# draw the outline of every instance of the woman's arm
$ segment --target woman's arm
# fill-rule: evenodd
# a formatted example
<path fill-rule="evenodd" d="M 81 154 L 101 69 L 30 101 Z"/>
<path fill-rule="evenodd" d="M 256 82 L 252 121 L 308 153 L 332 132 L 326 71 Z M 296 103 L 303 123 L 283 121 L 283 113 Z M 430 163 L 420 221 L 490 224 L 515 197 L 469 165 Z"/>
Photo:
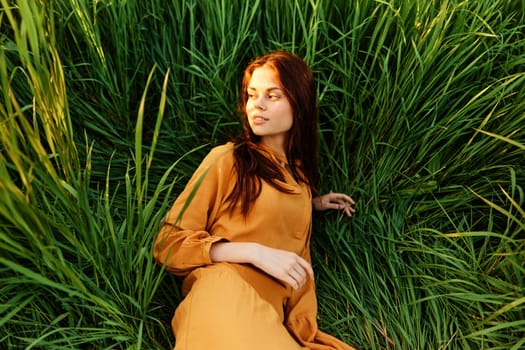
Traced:
<path fill-rule="evenodd" d="M 184 276 L 198 267 L 212 263 L 208 252 L 214 242 L 228 240 L 225 238 L 210 234 L 207 230 L 209 220 L 213 221 L 218 209 L 218 205 L 222 200 L 222 196 L 229 191 L 228 187 L 230 182 L 230 171 L 233 167 L 233 145 L 224 145 L 213 148 L 201 163 L 187 184 L 185 188 L 175 201 L 162 224 L 156 239 L 153 254 L 158 263 L 174 274 Z"/>
<path fill-rule="evenodd" d="M 292 252 L 268 247 L 257 243 L 245 242 L 218 242 L 213 244 L 210 250 L 210 258 L 214 262 L 249 263 L 277 279 L 290 285 L 295 289 L 299 289 L 303 287 L 309 277 L 313 279 L 313 270 L 310 264 L 304 259 Z"/>
<path fill-rule="evenodd" d="M 330 209 L 340 210 L 344 210 L 345 214 L 351 217 L 355 213 L 355 209 L 353 207 L 355 204 L 354 200 L 349 196 L 343 193 L 336 193 L 330 192 L 330 193 L 323 195 L 315 197 L 312 201 L 314 209 L 318 211 L 324 211 Z"/>

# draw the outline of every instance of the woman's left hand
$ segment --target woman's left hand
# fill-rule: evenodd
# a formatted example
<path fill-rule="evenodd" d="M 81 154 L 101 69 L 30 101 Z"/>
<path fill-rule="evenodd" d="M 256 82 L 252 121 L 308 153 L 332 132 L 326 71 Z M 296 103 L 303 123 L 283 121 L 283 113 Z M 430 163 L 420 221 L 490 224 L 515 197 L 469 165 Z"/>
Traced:
<path fill-rule="evenodd" d="M 355 204 L 354 200 L 349 196 L 343 193 L 336 193 L 330 192 L 330 193 L 313 198 L 312 202 L 315 210 L 320 211 L 324 211 L 330 209 L 340 210 L 344 210 L 345 214 L 350 217 L 355 213 L 355 209 L 353 207 Z"/>

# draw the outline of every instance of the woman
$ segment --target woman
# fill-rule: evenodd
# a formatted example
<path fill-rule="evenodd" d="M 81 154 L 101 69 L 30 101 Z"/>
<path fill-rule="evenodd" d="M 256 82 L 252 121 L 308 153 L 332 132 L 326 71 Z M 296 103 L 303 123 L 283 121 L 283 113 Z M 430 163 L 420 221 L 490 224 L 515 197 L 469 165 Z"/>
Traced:
<path fill-rule="evenodd" d="M 311 230 L 312 207 L 317 210 L 339 209 L 352 216 L 354 201 L 346 194 L 332 193 L 312 198 L 312 193 L 316 194 L 319 176 L 317 165 L 317 106 L 315 81 L 310 68 L 299 58 L 287 52 L 277 51 L 262 56 L 249 64 L 244 73 L 241 95 L 243 138 L 214 148 L 203 161 L 169 212 L 155 243 L 154 257 L 171 272 L 185 277 L 182 288 L 184 299 L 176 310 L 172 323 L 177 350 L 211 350 L 327 349 L 348 350 L 352 348 L 335 338 L 318 330 L 316 319 L 317 309 L 313 271 L 311 266 L 309 246 Z"/>

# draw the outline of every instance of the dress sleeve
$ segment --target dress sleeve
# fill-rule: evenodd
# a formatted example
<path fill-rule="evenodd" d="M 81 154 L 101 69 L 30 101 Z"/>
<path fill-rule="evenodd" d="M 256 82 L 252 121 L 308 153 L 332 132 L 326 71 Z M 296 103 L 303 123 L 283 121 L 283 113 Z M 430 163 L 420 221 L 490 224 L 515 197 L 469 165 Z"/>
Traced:
<path fill-rule="evenodd" d="M 208 231 L 231 185 L 233 166 L 233 159 L 231 147 L 220 146 L 213 149 L 205 158 L 192 176 L 182 193 L 178 196 L 163 222 L 154 246 L 154 256 L 158 263 L 162 265 L 173 274 L 184 276 L 191 272 L 194 268 L 212 263 L 209 253 L 212 244 L 225 239 L 219 236 L 215 236 Z"/>

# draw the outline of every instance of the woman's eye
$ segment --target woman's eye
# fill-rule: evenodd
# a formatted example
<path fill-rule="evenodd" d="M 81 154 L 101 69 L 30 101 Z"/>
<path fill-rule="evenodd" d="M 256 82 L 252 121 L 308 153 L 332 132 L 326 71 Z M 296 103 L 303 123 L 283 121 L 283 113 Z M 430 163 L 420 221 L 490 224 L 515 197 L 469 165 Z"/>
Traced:
<path fill-rule="evenodd" d="M 270 98 L 268 99 L 275 100 L 279 98 L 279 96 L 275 94 L 270 94 L 268 97 Z"/>

